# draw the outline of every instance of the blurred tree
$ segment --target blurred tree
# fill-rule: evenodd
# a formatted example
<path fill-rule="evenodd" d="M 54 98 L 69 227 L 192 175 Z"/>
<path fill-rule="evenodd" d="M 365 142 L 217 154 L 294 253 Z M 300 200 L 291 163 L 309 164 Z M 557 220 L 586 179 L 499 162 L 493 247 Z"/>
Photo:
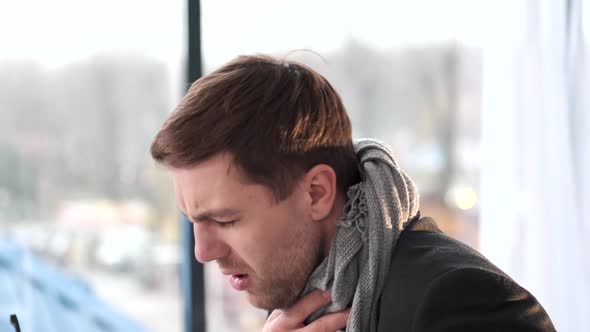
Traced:
<path fill-rule="evenodd" d="M 32 63 L 11 63 L 0 64 L 0 109 L 2 113 L 0 144 L 5 147 L 0 153 L 3 181 L 10 181 L 10 194 L 18 189 L 29 196 L 15 195 L 15 200 L 32 200 L 38 211 L 50 209 L 61 199 L 88 197 L 119 199 L 136 198 L 153 199 L 153 185 L 144 179 L 144 172 L 154 165 L 149 155 L 149 145 L 154 134 L 170 110 L 170 88 L 165 66 L 147 59 L 129 56 L 112 55 L 99 57 L 51 70 L 44 70 Z M 25 171 L 30 172 L 35 169 L 35 176 L 27 175 L 27 185 L 15 176 Z M 32 183 L 36 189 L 31 190 Z"/>

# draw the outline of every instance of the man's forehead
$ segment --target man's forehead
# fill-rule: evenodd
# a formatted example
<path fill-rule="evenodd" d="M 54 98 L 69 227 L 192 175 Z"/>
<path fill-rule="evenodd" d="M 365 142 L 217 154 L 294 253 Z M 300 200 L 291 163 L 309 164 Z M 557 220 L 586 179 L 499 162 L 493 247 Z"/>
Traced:
<path fill-rule="evenodd" d="M 176 194 L 178 198 L 184 200 L 186 204 L 190 204 L 187 208 L 195 208 L 201 205 L 213 205 L 218 206 L 218 202 L 224 202 L 229 201 L 238 196 L 246 190 L 241 184 L 230 176 L 226 175 L 208 172 L 201 173 L 188 171 L 179 171 L 174 173 L 174 186 Z"/>
<path fill-rule="evenodd" d="M 192 211 L 233 209 L 237 206 L 242 205 L 247 201 L 253 198 L 262 199 L 261 195 L 272 195 L 262 186 L 244 180 L 237 168 L 233 165 L 228 171 L 228 168 L 231 164 L 229 158 L 220 158 L 216 160 L 209 160 L 203 163 L 189 168 L 177 169 L 172 170 L 173 174 L 174 189 L 181 208 L 186 212 Z"/>

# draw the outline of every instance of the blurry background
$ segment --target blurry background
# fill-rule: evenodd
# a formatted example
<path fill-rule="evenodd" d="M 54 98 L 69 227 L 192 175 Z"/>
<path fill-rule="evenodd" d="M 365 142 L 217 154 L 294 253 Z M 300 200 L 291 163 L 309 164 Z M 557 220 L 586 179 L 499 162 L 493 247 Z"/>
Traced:
<path fill-rule="evenodd" d="M 585 45 L 590 41 L 590 1 L 507 1 L 461 0 L 333 1 L 201 0 L 201 50 L 204 75 L 240 54 L 264 53 L 301 61 L 322 72 L 340 93 L 352 119 L 354 137 L 378 137 L 391 145 L 402 167 L 412 176 L 421 191 L 422 214 L 432 216 L 448 234 L 480 250 L 538 296 L 561 331 L 582 331 L 588 311 L 588 249 L 581 240 L 588 227 L 588 133 L 588 105 L 584 98 L 587 77 Z M 69 280 L 74 278 L 111 308 L 148 331 L 183 331 L 183 295 L 180 287 L 182 227 L 168 175 L 151 161 L 148 150 L 152 137 L 186 90 L 187 4 L 185 0 L 68 1 L 0 0 L 0 240 L 26 250 Z M 259 331 L 266 314 L 248 305 L 212 265 L 205 267 L 205 310 L 208 331 Z M 16 296 L 13 301 L 0 302 L 0 320 L 15 311 L 36 315 L 35 298 Z M 0 281 L 19 279 L 13 265 L 3 263 L 0 254 Z M 543 169 L 547 159 L 556 160 L 551 169 Z M 553 178 L 557 181 L 546 187 L 545 180 Z M 16 264 L 26 265 L 28 254 Z"/>
<path fill-rule="evenodd" d="M 79 1 L 59 0 L 47 2 L 34 0 L 14 1 L 0 0 L 0 233 L 1 239 L 16 240 L 42 257 L 45 262 L 64 274 L 53 281 L 67 285 L 67 280 L 73 276 L 82 281 L 105 304 L 151 331 L 181 331 L 183 327 L 179 281 L 179 219 L 169 179 L 162 170 L 156 168 L 149 155 L 149 144 L 164 119 L 184 92 L 184 61 L 186 18 L 185 1 L 143 1 L 135 0 Z M 13 301 L 0 291 L 0 310 L 2 323 L 7 322 L 9 309 L 18 313 L 25 331 L 85 331 L 83 327 L 59 328 L 70 316 L 87 315 L 89 321 L 96 321 L 96 313 L 83 311 L 89 299 L 68 306 L 49 297 L 69 295 L 52 293 L 53 286 L 24 288 L 40 295 Z M 49 315 L 43 327 L 35 329 L 33 323 L 51 306 L 69 309 Z M 7 267 L 3 270 L 0 258 L 0 274 L 14 274 L 0 279 L 0 283 L 29 278 Z M 109 330 L 98 322 L 93 326 L 99 331 L 119 330 L 114 322 Z M 9 331 L 9 327 L 0 324 L 0 331 Z M 23 258 L 21 265 L 26 266 L 30 262 Z M 33 269 L 32 276 L 41 273 Z"/>

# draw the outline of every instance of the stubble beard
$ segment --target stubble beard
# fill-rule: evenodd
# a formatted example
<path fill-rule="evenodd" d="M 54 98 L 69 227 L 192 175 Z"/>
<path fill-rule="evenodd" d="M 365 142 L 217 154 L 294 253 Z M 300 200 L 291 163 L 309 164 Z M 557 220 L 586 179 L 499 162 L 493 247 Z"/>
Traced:
<path fill-rule="evenodd" d="M 321 262 L 320 243 L 318 239 L 311 239 L 306 236 L 296 236 L 296 244 L 291 245 L 288 252 L 274 260 L 268 268 L 264 279 L 260 279 L 256 280 L 258 284 L 247 290 L 249 302 L 254 306 L 258 308 L 267 310 L 278 309 L 286 309 L 296 302 L 306 284 L 308 279 L 315 269 Z"/>

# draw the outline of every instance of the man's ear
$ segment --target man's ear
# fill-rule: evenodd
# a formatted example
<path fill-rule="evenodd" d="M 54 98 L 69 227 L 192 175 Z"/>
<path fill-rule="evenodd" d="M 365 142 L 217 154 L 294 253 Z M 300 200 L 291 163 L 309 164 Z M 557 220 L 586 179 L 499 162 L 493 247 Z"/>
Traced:
<path fill-rule="evenodd" d="M 336 174 L 332 167 L 324 164 L 319 164 L 310 169 L 305 175 L 306 189 L 311 200 L 311 215 L 313 220 L 316 221 L 322 220 L 330 214 L 333 208 L 337 194 L 337 181 Z"/>

